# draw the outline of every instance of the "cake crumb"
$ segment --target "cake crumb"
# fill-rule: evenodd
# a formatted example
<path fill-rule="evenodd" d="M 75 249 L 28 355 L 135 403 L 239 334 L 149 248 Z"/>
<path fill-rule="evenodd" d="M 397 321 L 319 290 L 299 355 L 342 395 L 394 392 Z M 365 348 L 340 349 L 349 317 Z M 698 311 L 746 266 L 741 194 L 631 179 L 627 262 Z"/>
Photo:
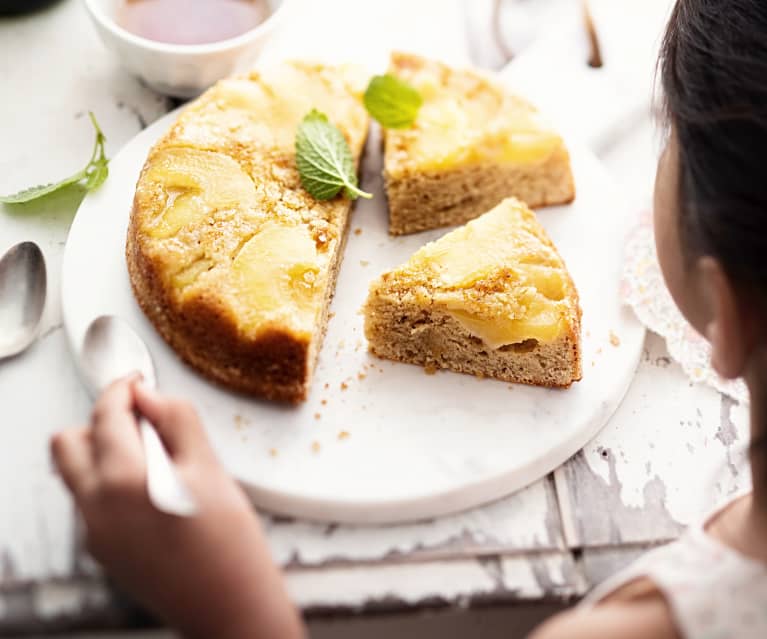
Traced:
<path fill-rule="evenodd" d="M 363 372 L 358 372 L 357 377 L 360 381 L 364 380 L 366 378 L 366 374 Z"/>
<path fill-rule="evenodd" d="M 344 381 L 345 382 L 341 382 L 340 387 L 342 391 L 344 391 L 348 389 L 348 384 Z"/>
<path fill-rule="evenodd" d="M 329 383 L 325 383 L 324 385 L 324 389 L 329 389 Z"/>
<path fill-rule="evenodd" d="M 269 455 L 272 457 L 277 457 L 279 453 L 277 449 L 276 448 L 272 448 L 271 450 L 270 448 Z"/>
<path fill-rule="evenodd" d="M 314 419 L 316 420 L 320 420 L 321 418 L 321 413 L 318 412 L 314 414 Z"/>
<path fill-rule="evenodd" d="M 602 353 L 603 351 L 604 350 L 600 347 L 599 347 L 596 352 L 597 355 L 598 353 L 598 355 Z"/>
<path fill-rule="evenodd" d="M 344 440 L 350 438 L 350 434 L 347 430 L 343 430 L 339 432 L 338 437 L 339 440 Z"/>
<path fill-rule="evenodd" d="M 337 347 L 339 351 L 344 349 L 345 347 L 345 340 L 343 339 L 341 339 L 338 344 L 338 347 Z"/>
<path fill-rule="evenodd" d="M 239 414 L 234 415 L 234 422 L 236 430 L 241 430 L 249 426 L 251 422 L 249 419 Z"/>
<path fill-rule="evenodd" d="M 318 453 L 320 450 L 321 446 L 319 442 L 318 441 L 314 441 L 311 446 L 312 450 L 314 453 Z"/>
<path fill-rule="evenodd" d="M 430 364 L 428 364 L 424 367 L 424 371 L 426 375 L 434 375 L 436 374 L 438 369 L 434 365 Z M 383 368 L 379 370 L 383 371 Z"/>
<path fill-rule="evenodd" d="M 326 406 L 328 402 L 327 399 L 322 399 L 321 401 L 321 405 Z"/>
<path fill-rule="evenodd" d="M 371 263 L 367 260 L 360 260 L 360 264 L 362 267 L 366 267 Z"/>
<path fill-rule="evenodd" d="M 358 236 L 362 234 L 362 228 L 358 227 L 354 229 L 354 234 Z"/>
<path fill-rule="evenodd" d="M 592 361 L 591 364 L 592 367 L 596 366 L 595 365 L 595 361 Z"/>
<path fill-rule="evenodd" d="M 610 331 L 610 342 L 612 346 L 617 347 L 620 345 L 620 340 L 618 336 L 612 331 Z"/>
<path fill-rule="evenodd" d="M 328 320 L 330 320 L 334 318 L 336 314 L 336 313 L 331 311 L 331 312 L 328 313 Z"/>

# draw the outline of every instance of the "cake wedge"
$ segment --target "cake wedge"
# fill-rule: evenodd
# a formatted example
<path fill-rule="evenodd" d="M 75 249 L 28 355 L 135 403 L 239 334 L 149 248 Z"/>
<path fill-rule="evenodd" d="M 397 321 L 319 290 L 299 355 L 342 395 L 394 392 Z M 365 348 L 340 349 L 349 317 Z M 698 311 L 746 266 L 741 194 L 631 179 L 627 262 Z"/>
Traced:
<path fill-rule="evenodd" d="M 533 208 L 571 202 L 576 195 L 568 151 L 560 135 L 544 122 L 537 110 L 528 101 L 511 93 L 490 76 L 471 69 L 454 69 L 441 63 L 410 54 L 393 53 L 388 72 L 406 82 L 419 92 L 423 103 L 412 126 L 384 131 L 384 176 L 390 212 L 389 229 L 391 234 L 398 235 L 465 223 L 488 210 L 507 197 L 515 196 Z"/>
<path fill-rule="evenodd" d="M 550 387 L 566 387 L 581 379 L 580 305 L 577 290 L 559 253 L 532 211 L 516 199 L 509 198 L 481 216 L 420 249 L 403 265 L 385 273 L 372 283 L 364 309 L 366 338 L 373 354 L 383 358 L 424 366 L 427 370 L 444 369 L 511 382 Z"/>

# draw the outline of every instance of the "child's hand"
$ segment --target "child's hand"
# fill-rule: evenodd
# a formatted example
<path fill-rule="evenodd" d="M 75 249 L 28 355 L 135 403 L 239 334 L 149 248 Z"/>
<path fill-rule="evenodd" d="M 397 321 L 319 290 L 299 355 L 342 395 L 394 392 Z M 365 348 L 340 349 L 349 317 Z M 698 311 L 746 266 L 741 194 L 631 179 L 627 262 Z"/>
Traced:
<path fill-rule="evenodd" d="M 303 636 L 302 625 L 285 592 L 280 573 L 273 564 L 258 521 L 244 494 L 218 463 L 194 410 L 185 402 L 164 398 L 130 378 L 114 383 L 98 400 L 89 426 L 58 433 L 52 440 L 53 457 L 86 522 L 89 549 L 116 581 L 150 609 L 189 637 L 249 638 L 290 638 Z M 161 513 L 150 504 L 147 494 L 145 461 L 134 408 L 149 419 L 158 432 L 200 510 L 193 518 L 181 518 Z"/>

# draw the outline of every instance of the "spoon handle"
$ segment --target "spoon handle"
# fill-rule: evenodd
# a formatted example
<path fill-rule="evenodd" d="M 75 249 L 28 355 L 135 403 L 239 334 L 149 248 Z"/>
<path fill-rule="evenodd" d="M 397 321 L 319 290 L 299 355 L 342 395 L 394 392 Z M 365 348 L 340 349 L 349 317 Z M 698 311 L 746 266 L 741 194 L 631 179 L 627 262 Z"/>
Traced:
<path fill-rule="evenodd" d="M 168 514 L 185 517 L 194 515 L 197 511 L 197 506 L 187 487 L 181 480 L 166 450 L 155 429 L 145 418 L 141 417 L 139 421 L 140 431 L 144 447 L 147 469 L 147 484 L 150 500 L 157 509 Z"/>

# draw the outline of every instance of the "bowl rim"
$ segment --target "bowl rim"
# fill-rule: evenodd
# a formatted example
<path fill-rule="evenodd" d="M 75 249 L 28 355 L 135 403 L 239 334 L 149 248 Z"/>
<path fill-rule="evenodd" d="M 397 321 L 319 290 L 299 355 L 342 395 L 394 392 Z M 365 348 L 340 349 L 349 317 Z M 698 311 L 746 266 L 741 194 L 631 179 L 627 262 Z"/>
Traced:
<path fill-rule="evenodd" d="M 136 47 L 160 53 L 197 55 L 217 53 L 235 49 L 248 44 L 276 28 L 285 18 L 288 8 L 295 4 L 297 0 L 281 0 L 279 5 L 267 19 L 255 27 L 235 37 L 215 42 L 199 44 L 175 44 L 156 41 L 135 34 L 122 27 L 101 8 L 99 0 L 82 0 L 89 14 L 100 26 L 119 38 Z"/>

